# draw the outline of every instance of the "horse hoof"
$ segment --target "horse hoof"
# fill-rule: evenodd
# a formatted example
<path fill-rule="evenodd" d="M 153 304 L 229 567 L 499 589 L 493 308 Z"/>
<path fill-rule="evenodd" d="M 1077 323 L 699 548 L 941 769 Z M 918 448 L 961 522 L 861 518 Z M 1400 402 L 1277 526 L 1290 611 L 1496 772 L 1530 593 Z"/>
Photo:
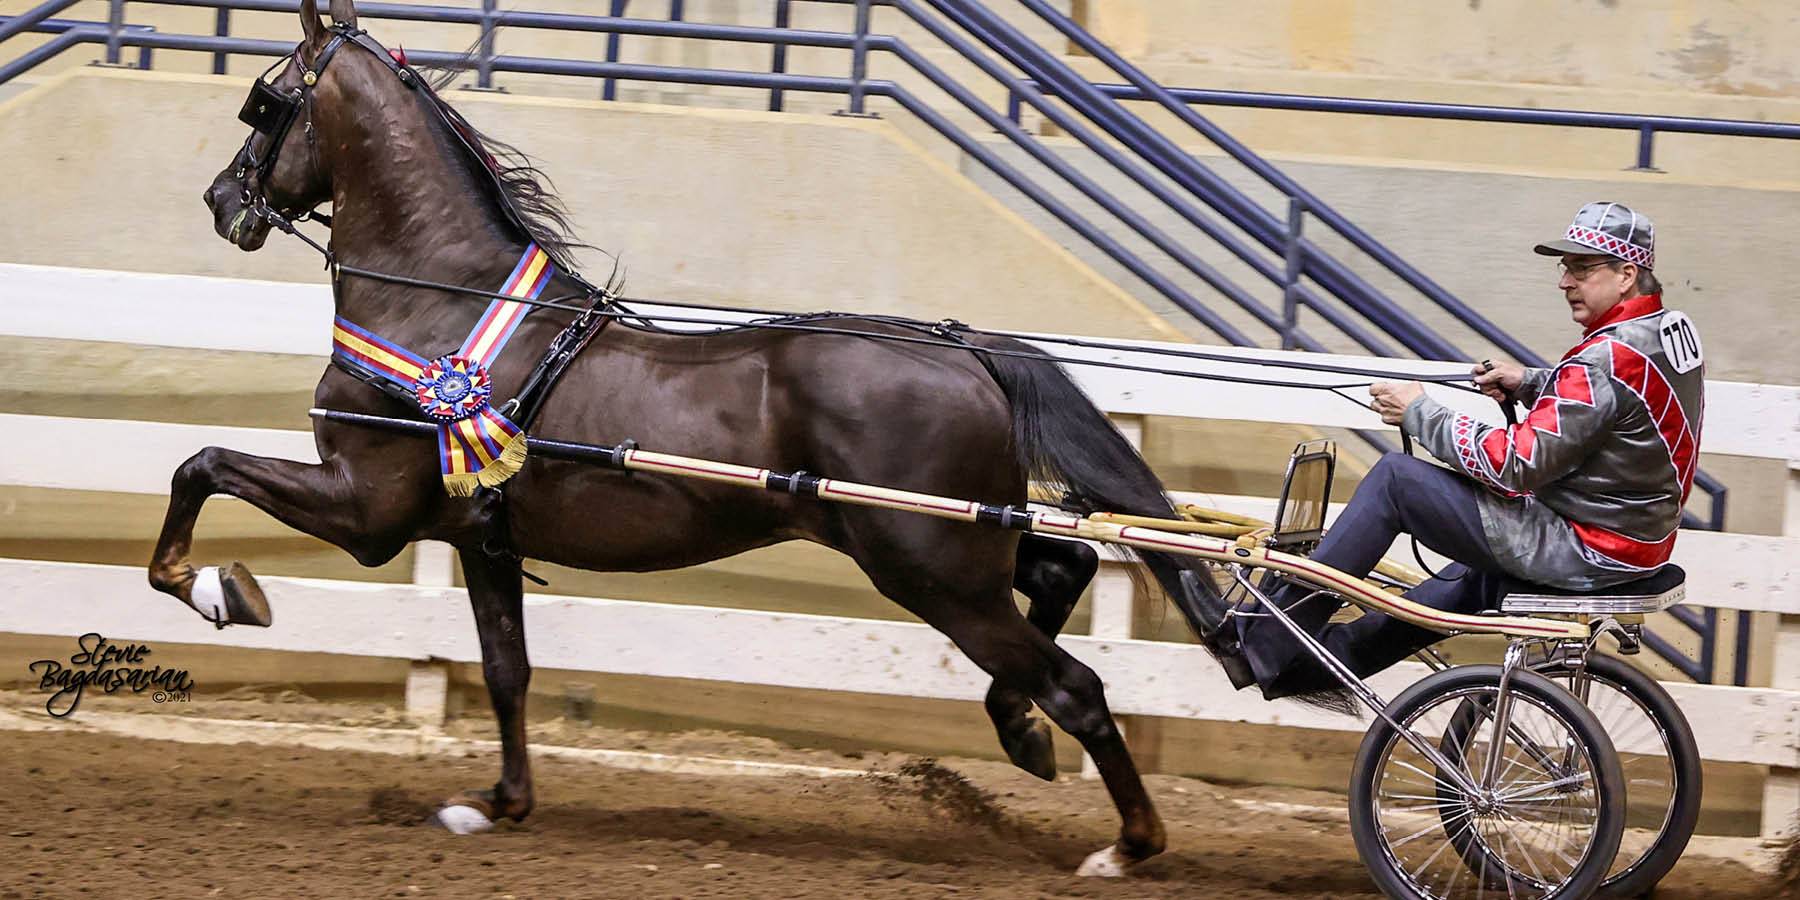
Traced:
<path fill-rule="evenodd" d="M 1032 719 L 1029 725 L 1012 740 L 1002 744 L 1014 766 L 1045 781 L 1054 781 L 1058 775 L 1053 746 L 1053 733 L 1047 722 L 1040 719 Z"/>
<path fill-rule="evenodd" d="M 1119 878 L 1124 876 L 1132 862 L 1114 845 L 1089 855 L 1077 870 L 1077 877 Z"/>
<path fill-rule="evenodd" d="M 477 834 L 492 830 L 494 823 L 486 814 L 471 806 L 458 804 L 442 807 L 433 818 L 440 827 L 454 834 L 462 835 Z"/>
<path fill-rule="evenodd" d="M 267 627 L 272 623 L 272 614 L 266 596 L 247 568 L 240 562 L 234 562 L 225 568 L 205 567 L 197 570 L 190 591 L 190 603 L 199 614 L 218 625 L 237 624 Z"/>

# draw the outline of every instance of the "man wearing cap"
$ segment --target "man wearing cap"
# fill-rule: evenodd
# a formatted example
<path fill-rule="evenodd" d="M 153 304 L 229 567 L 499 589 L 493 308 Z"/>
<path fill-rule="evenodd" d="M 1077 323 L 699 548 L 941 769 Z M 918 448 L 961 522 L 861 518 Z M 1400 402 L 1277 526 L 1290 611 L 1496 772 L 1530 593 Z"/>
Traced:
<path fill-rule="evenodd" d="M 1664 309 L 1654 267 L 1654 231 L 1650 220 L 1621 204 L 1600 202 L 1583 206 L 1561 239 L 1536 245 L 1537 254 L 1558 257 L 1559 286 L 1583 338 L 1551 369 L 1487 362 L 1474 366 L 1475 383 L 1491 397 L 1516 399 L 1528 412 L 1519 425 L 1492 427 L 1435 402 L 1417 382 L 1374 384 L 1371 406 L 1387 424 L 1398 425 L 1448 468 L 1390 453 L 1373 467 L 1312 557 L 1351 575 L 1366 576 L 1402 532 L 1454 561 L 1406 596 L 1433 607 L 1468 614 L 1495 607 L 1505 577 L 1571 590 L 1591 590 L 1649 577 L 1668 560 L 1699 457 L 1704 367 L 1698 334 L 1686 314 Z M 1239 689 L 1257 682 L 1268 699 L 1334 690 L 1341 685 L 1280 624 L 1265 617 L 1234 616 L 1209 592 L 1190 590 L 1213 629 L 1207 637 Z M 1289 585 L 1273 598 L 1360 677 L 1382 670 L 1443 636 L 1374 612 L 1343 624 L 1327 624 L 1337 604 Z"/>

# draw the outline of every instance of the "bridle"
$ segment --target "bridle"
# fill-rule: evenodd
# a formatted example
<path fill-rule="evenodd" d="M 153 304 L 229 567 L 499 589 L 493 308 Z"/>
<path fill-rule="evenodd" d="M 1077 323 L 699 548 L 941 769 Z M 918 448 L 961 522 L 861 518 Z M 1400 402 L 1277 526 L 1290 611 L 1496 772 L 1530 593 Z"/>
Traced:
<path fill-rule="evenodd" d="M 301 54 L 304 41 L 288 55 L 278 59 L 256 78 L 237 118 L 252 128 L 239 154 L 240 164 L 234 175 L 241 185 L 242 201 L 258 216 L 273 221 L 271 213 L 288 222 L 314 218 L 329 223 L 329 217 L 314 214 L 310 208 L 295 215 L 275 208 L 267 201 L 266 188 L 287 137 L 296 122 L 304 119 L 303 129 L 315 161 L 317 157 L 317 135 L 312 119 L 312 94 L 327 66 L 341 47 L 365 33 L 337 22 L 330 29 L 332 36 L 309 69 Z M 290 59 L 301 69 L 302 84 L 285 93 L 267 80 L 270 73 Z M 258 156 L 255 145 L 259 135 L 267 139 L 262 155 Z M 256 175 L 254 190 L 248 176 Z"/>
<path fill-rule="evenodd" d="M 328 267 L 337 268 L 333 253 L 294 227 L 296 223 L 312 220 L 330 227 L 331 217 L 311 209 L 297 210 L 276 207 L 268 202 L 265 189 L 287 136 L 297 121 L 301 121 L 316 163 L 318 157 L 317 138 L 312 119 L 312 94 L 338 50 L 348 43 L 360 46 L 388 68 L 405 87 L 434 95 L 430 82 L 363 30 L 338 21 L 329 27 L 331 37 L 309 70 L 301 54 L 304 41 L 289 54 L 275 61 L 253 84 L 238 117 L 253 129 L 241 149 L 236 173 L 245 207 L 275 228 L 305 241 L 326 258 Z M 436 113 L 453 138 L 472 159 L 485 162 L 492 173 L 492 159 L 471 135 L 472 127 L 456 112 L 434 96 L 427 105 Z M 266 81 L 266 76 L 289 58 L 302 70 L 302 84 L 285 92 Z M 521 234 L 530 234 L 524 216 L 497 182 L 492 197 L 502 212 Z M 255 139 L 260 134 L 269 142 L 260 158 L 255 151 Z M 609 291 L 580 282 L 592 294 L 608 294 Z M 562 273 L 580 280 L 574 272 L 564 269 Z M 355 272 L 380 279 L 379 273 Z M 249 176 L 256 175 L 253 189 Z"/>

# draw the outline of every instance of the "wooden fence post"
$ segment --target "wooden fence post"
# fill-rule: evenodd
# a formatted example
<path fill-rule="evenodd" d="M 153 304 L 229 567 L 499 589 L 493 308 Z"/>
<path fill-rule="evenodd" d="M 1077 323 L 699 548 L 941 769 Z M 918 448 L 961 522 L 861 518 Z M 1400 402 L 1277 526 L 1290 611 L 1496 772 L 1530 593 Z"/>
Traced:
<path fill-rule="evenodd" d="M 441 659 L 413 660 L 409 668 L 405 689 L 405 711 L 408 721 L 418 727 L 430 730 L 440 729 L 448 718 L 451 665 Z M 430 587 L 450 587 L 454 585 L 454 550 L 449 544 L 435 541 L 421 541 L 414 545 L 413 584 Z"/>
<path fill-rule="evenodd" d="M 1780 845 L 1800 838 L 1800 768 L 1771 767 L 1763 788 L 1761 835 L 1766 844 Z M 1800 615 L 1782 613 L 1777 615 L 1770 686 L 1778 690 L 1800 691 Z M 1783 536 L 1800 536 L 1800 460 L 1789 460 Z"/>

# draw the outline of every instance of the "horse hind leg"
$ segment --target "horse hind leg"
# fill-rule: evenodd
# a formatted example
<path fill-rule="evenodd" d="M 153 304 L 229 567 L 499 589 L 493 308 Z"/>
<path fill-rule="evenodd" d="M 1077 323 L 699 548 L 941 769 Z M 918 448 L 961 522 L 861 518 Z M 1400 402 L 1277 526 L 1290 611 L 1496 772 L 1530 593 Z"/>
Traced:
<path fill-rule="evenodd" d="M 1098 554 L 1086 544 L 1029 534 L 1022 537 L 1017 551 L 1013 587 L 1030 600 L 1026 620 L 1047 638 L 1053 639 L 1059 634 L 1098 567 Z M 1044 720 L 1029 715 L 1033 703 L 1027 694 L 997 679 L 991 685 L 984 702 L 1004 751 L 1015 766 L 1048 782 L 1057 777 L 1052 730 Z"/>
<path fill-rule="evenodd" d="M 952 602 L 913 610 L 952 639 L 965 654 L 1004 687 L 1034 701 L 1056 725 L 1076 738 L 1094 761 L 1121 819 L 1120 836 L 1114 844 L 1089 856 L 1078 869 L 1078 875 L 1116 877 L 1135 864 L 1161 852 L 1166 844 L 1165 830 L 1105 701 L 1102 683 L 1098 675 L 1017 614 L 1008 596 L 985 598 L 977 594 L 966 594 Z"/>

